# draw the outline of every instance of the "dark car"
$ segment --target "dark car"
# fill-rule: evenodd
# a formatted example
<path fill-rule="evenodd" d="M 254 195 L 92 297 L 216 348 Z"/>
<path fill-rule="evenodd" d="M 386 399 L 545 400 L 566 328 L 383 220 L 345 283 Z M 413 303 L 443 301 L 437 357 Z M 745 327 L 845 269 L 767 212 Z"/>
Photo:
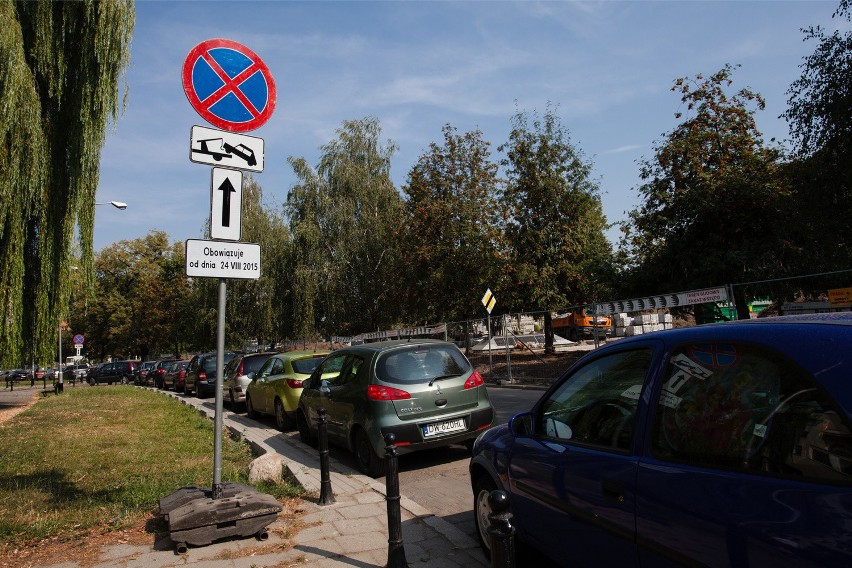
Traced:
<path fill-rule="evenodd" d="M 97 375 L 100 370 L 106 363 L 101 363 L 96 365 L 89 368 L 86 374 L 86 381 L 90 384 L 95 384 L 95 379 Z"/>
<path fill-rule="evenodd" d="M 157 388 L 168 390 L 172 388 L 172 383 L 166 384 L 166 376 L 174 366 L 177 360 L 167 360 L 157 361 L 148 374 Z"/>
<path fill-rule="evenodd" d="M 91 385 L 106 383 L 111 386 L 113 383 L 120 384 L 125 384 L 132 383 L 135 377 L 135 371 L 140 362 L 132 360 L 124 360 L 105 363 L 99 365 L 95 372 L 87 374 L 87 379 Z"/>
<path fill-rule="evenodd" d="M 481 544 L 488 549 L 489 493 L 498 488 L 508 493 L 513 525 L 522 540 L 564 566 L 770 566 L 774 568 L 852 566 L 852 316 L 852 312 L 768 318 L 663 331 L 622 339 L 588 354 L 570 368 L 532 408 L 477 438 L 470 463 L 475 519 Z"/>
<path fill-rule="evenodd" d="M 201 398 L 215 394 L 217 371 L 217 352 L 203 354 L 194 356 L 191 360 L 186 371 L 184 389 L 185 394 L 195 393 L 197 397 Z M 224 352 L 224 366 L 237 354 L 232 352 Z"/>
<path fill-rule="evenodd" d="M 171 361 L 164 365 L 165 372 L 162 379 L 163 385 L 163 389 L 179 392 L 183 392 L 184 379 L 189 360 L 177 360 L 175 361 Z"/>
<path fill-rule="evenodd" d="M 167 369 L 174 360 L 175 359 L 164 360 L 156 361 L 155 365 L 148 372 L 148 379 L 155 388 L 164 389 L 163 382 L 165 373 Z"/>
<path fill-rule="evenodd" d="M 145 386 L 152 385 L 153 383 L 152 377 L 149 376 L 150 372 L 156 367 L 157 361 L 144 361 L 138 366 L 134 383 L 140 386 Z"/>
<path fill-rule="evenodd" d="M 354 453 L 359 469 L 370 476 L 379 476 L 385 471 L 385 434 L 394 433 L 399 454 L 454 444 L 471 444 L 480 431 L 493 425 L 494 412 L 482 378 L 454 343 L 430 340 L 394 340 L 347 347 L 332 352 L 303 383 L 296 415 L 301 440 L 309 444 L 315 440 L 319 407 L 327 410 L 328 440 L 345 447 Z"/>
<path fill-rule="evenodd" d="M 32 382 L 33 375 L 32 371 L 28 369 L 21 368 L 19 369 L 13 369 L 8 372 L 8 380 L 19 382 Z"/>
<path fill-rule="evenodd" d="M 29 381 L 33 376 L 33 371 L 30 369 L 20 368 L 22 369 L 16 369 L 12 371 L 13 378 L 17 381 Z"/>

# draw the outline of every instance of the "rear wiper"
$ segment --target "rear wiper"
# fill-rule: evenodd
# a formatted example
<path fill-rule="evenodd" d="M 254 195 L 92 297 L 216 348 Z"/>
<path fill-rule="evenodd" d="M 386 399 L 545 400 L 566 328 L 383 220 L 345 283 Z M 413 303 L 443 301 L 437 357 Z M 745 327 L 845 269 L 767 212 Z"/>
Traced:
<path fill-rule="evenodd" d="M 428 384 L 431 387 L 435 381 L 442 380 L 455 377 L 459 375 L 456 374 L 449 374 L 445 375 L 442 375 L 432 378 Z"/>

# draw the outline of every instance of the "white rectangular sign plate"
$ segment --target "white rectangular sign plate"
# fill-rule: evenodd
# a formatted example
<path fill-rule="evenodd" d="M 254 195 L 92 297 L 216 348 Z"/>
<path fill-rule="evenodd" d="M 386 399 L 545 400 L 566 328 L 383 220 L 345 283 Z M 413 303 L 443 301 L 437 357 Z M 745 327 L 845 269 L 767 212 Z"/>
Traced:
<path fill-rule="evenodd" d="M 241 207 L 242 185 L 242 172 L 221 168 L 212 168 L 210 234 L 211 238 L 235 241 L 239 241 L 241 234 Z"/>
<path fill-rule="evenodd" d="M 259 279 L 261 272 L 260 244 L 190 239 L 186 241 L 186 274 L 190 277 L 204 277 L 250 279 Z"/>
<path fill-rule="evenodd" d="M 193 162 L 255 172 L 262 172 L 264 167 L 264 139 L 220 130 L 197 126 L 192 126 L 191 133 L 190 160 Z"/>

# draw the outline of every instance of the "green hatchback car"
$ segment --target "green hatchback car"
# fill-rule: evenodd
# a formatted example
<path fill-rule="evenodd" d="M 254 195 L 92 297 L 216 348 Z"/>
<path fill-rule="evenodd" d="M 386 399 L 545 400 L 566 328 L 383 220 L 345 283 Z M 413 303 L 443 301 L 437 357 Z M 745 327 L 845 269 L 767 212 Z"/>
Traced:
<path fill-rule="evenodd" d="M 302 390 L 302 381 L 310 376 L 324 358 L 328 355 L 329 351 L 294 351 L 274 354 L 265 361 L 246 388 L 245 399 L 246 413 L 249 418 L 255 418 L 262 414 L 274 416 L 277 429 L 288 430 L 296 426 L 296 410 Z"/>
<path fill-rule="evenodd" d="M 342 348 L 330 354 L 304 383 L 296 417 L 301 441 L 312 444 L 316 441 L 318 410 L 324 407 L 329 441 L 345 447 L 354 453 L 359 469 L 374 478 L 385 472 L 385 434 L 393 433 L 399 455 L 423 449 L 459 444 L 471 446 L 477 436 L 493 424 L 494 412 L 482 377 L 453 343 L 434 340 L 393 340 Z"/>

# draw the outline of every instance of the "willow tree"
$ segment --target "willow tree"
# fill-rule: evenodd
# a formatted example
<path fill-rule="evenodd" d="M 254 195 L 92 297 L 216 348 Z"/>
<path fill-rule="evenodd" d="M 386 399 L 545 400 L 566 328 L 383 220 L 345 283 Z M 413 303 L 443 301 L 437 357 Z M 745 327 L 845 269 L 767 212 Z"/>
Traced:
<path fill-rule="evenodd" d="M 94 2 L 15 2 L 0 0 L 0 199 L 0 359 L 3 365 L 20 365 L 23 360 L 48 361 L 55 351 L 55 330 L 70 293 L 72 238 L 77 227 L 80 240 L 80 268 L 87 281 L 92 281 L 92 241 L 95 199 L 99 175 L 99 160 L 108 121 L 115 121 L 123 103 L 118 85 L 129 60 L 129 45 L 135 17 L 133 5 L 129 0 Z"/>
<path fill-rule="evenodd" d="M 385 145 L 380 142 L 381 128 L 375 116 L 345 122 L 337 131 L 338 137 L 322 147 L 320 160 L 316 169 L 310 167 L 304 159 L 290 158 L 290 163 L 300 180 L 289 192 L 285 210 L 290 223 L 294 246 L 294 295 L 297 310 L 312 314 L 314 329 L 326 333 L 346 333 L 387 328 L 395 323 L 400 287 L 397 281 L 400 268 L 400 244 L 398 239 L 402 218 L 402 201 L 390 177 L 390 159 L 396 148 L 392 141 Z M 296 315 L 298 322 L 297 331 L 311 331 L 305 325 L 311 323 L 301 315 Z"/>

